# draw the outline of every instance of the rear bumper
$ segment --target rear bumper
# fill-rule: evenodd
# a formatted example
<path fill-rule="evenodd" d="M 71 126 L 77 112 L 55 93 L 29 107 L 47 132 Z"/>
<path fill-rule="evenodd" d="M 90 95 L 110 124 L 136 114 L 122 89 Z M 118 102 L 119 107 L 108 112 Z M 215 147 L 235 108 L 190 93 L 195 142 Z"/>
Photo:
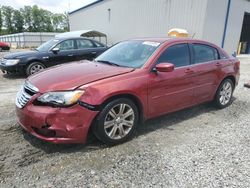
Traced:
<path fill-rule="evenodd" d="M 55 108 L 44 106 L 36 106 L 32 104 L 29 104 L 22 109 L 16 107 L 16 112 L 18 119 L 18 123 L 27 131 L 36 137 L 42 140 L 54 143 L 85 143 L 87 138 L 89 128 L 98 112 L 89 110 L 82 107 L 78 105 L 68 108 Z"/>

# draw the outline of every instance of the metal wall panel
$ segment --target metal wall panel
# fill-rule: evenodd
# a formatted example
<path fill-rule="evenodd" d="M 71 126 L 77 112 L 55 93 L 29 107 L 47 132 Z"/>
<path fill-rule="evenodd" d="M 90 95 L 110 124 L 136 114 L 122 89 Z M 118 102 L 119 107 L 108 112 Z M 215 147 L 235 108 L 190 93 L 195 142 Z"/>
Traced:
<path fill-rule="evenodd" d="M 125 39 L 137 37 L 142 37 L 167 36 L 167 32 L 172 28 L 176 27 L 180 28 L 187 29 L 191 37 L 207 40 L 221 46 L 223 35 L 227 9 L 228 0 L 104 0 L 104 1 L 74 13 L 69 16 L 71 30 L 93 29 L 98 30 L 107 34 L 109 45 Z M 240 38 L 244 14 L 244 12 L 250 12 L 250 2 L 246 0 L 232 0 L 229 17 L 224 48 L 229 54 L 236 52 Z"/>
<path fill-rule="evenodd" d="M 203 39 L 216 44 L 219 46 L 221 46 L 223 35 L 225 23 L 227 8 L 227 6 L 228 0 L 208 0 L 208 4 L 206 14 L 204 25 L 203 34 L 202 39 L 203 37 Z"/>
<path fill-rule="evenodd" d="M 228 25 L 226 36 L 225 45 L 225 50 L 229 52 L 230 53 L 236 52 L 237 50 L 238 45 L 240 41 L 240 37 L 243 23 L 244 15 L 245 12 L 250 13 L 250 2 L 246 0 L 232 0 L 232 2 L 229 16 Z"/>
<path fill-rule="evenodd" d="M 74 30 L 93 29 L 106 33 L 108 36 L 108 40 L 109 44 L 113 44 L 121 40 L 137 37 L 165 37 L 170 29 L 176 27 L 186 29 L 188 30 L 191 36 L 195 35 L 195 38 L 201 38 L 203 33 L 203 28 L 207 5 L 207 0 L 106 0 L 87 8 L 74 13 L 70 14 L 70 28 L 73 32 Z"/>
<path fill-rule="evenodd" d="M 218 46 L 222 46 L 222 40 L 223 36 L 227 10 L 228 0 L 209 0 L 208 2 L 207 13 L 206 15 L 203 35 L 203 39 L 210 41 L 218 45 Z M 228 53 L 232 54 L 236 52 L 240 39 L 244 15 L 245 11 L 250 13 L 250 2 L 246 0 L 231 0 L 231 4 L 228 21 L 224 46 L 224 48 Z"/>

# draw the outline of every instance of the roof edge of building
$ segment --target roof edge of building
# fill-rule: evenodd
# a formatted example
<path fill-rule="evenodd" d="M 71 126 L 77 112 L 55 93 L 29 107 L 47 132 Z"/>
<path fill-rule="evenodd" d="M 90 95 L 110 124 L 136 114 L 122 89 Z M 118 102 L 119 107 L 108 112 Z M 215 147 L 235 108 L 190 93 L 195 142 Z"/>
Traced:
<path fill-rule="evenodd" d="M 69 12 L 69 15 L 75 13 L 79 11 L 87 8 L 101 2 L 105 0 L 98 0 L 94 2 L 84 6 L 73 11 Z"/>

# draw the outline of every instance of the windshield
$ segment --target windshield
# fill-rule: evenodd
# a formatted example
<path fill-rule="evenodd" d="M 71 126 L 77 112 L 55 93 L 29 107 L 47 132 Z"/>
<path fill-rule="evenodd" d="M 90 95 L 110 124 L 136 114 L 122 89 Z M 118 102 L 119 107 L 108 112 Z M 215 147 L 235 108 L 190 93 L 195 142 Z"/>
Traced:
<path fill-rule="evenodd" d="M 46 52 L 53 46 L 59 42 L 59 40 L 57 39 L 54 39 L 50 40 L 44 43 L 40 46 L 37 48 L 37 50 L 42 52 Z"/>
<path fill-rule="evenodd" d="M 112 64 L 120 66 L 135 68 L 139 68 L 143 66 L 149 58 L 158 47 L 161 44 L 157 42 L 145 41 L 139 41 L 135 40 L 133 41 L 127 41 L 119 43 L 114 46 L 102 54 L 97 58 L 96 57 L 95 61 L 106 63 L 104 62 L 108 62 L 108 64 Z"/>

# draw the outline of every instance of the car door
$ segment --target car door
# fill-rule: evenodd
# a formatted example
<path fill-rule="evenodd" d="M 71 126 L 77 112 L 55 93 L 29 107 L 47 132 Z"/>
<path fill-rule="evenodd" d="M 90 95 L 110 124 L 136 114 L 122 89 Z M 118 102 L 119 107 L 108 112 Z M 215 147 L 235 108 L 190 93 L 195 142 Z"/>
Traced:
<path fill-rule="evenodd" d="M 77 49 L 78 49 L 77 52 L 77 58 L 78 60 L 82 60 L 86 59 L 88 60 L 92 60 L 100 54 L 101 50 L 102 47 L 100 47 L 96 46 L 96 45 L 92 40 L 86 39 L 76 39 Z"/>
<path fill-rule="evenodd" d="M 49 58 L 49 62 L 51 66 L 54 65 L 70 62 L 77 60 L 76 57 L 76 43 L 74 39 L 67 39 L 69 40 L 65 40 L 56 45 L 53 49 L 51 49 Z"/>
<path fill-rule="evenodd" d="M 150 117 L 153 117 L 160 114 L 164 114 L 170 112 L 190 106 L 194 103 L 193 77 L 193 72 L 190 63 L 190 52 L 188 44 L 176 44 L 169 47 L 162 53 L 156 63 L 156 64 L 163 63 L 170 63 L 174 64 L 175 68 L 173 72 L 166 72 L 168 73 L 160 72 L 151 72 L 149 77 L 148 88 L 148 104 L 149 108 L 148 112 Z"/>
<path fill-rule="evenodd" d="M 193 60 L 194 82 L 194 93 L 196 101 L 196 103 L 199 103 L 207 101 L 212 99 L 213 97 L 214 92 L 216 89 L 217 81 L 219 77 L 218 71 L 219 67 L 218 57 L 219 57 L 217 49 L 211 46 L 203 44 L 195 43 L 190 45 L 193 53 Z"/>

